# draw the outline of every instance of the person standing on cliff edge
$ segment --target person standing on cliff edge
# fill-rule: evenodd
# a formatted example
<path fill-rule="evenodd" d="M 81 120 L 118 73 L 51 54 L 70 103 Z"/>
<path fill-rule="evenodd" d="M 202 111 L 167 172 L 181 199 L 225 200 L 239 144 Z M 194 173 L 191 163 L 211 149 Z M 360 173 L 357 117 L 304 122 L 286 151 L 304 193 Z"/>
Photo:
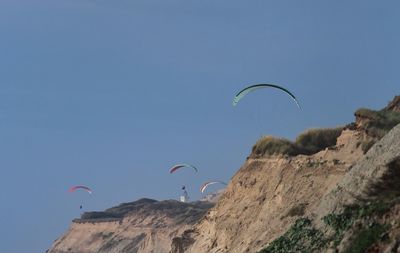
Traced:
<path fill-rule="evenodd" d="M 186 190 L 186 187 L 184 186 L 182 186 L 183 193 L 180 197 L 180 201 L 186 203 L 184 202 L 188 202 L 189 198 L 188 194 Z"/>

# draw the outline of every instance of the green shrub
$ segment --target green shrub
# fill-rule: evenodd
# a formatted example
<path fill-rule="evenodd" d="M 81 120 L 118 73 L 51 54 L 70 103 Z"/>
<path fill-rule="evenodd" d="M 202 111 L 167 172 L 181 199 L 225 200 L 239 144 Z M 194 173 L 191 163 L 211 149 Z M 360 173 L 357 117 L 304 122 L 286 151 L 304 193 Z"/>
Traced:
<path fill-rule="evenodd" d="M 324 252 L 323 249 L 332 246 L 331 243 L 335 246 L 339 245 L 343 239 L 344 235 L 356 224 L 356 221 L 361 221 L 361 224 L 373 224 L 371 225 L 365 225 L 362 230 L 353 235 L 351 239 L 352 245 L 344 252 L 349 253 L 359 253 L 363 252 L 374 243 L 381 238 L 384 232 L 388 229 L 388 225 L 376 223 L 376 219 L 390 210 L 390 203 L 386 203 L 379 201 L 357 205 L 345 206 L 343 212 L 336 214 L 329 214 L 323 217 L 323 220 L 326 225 L 333 229 L 334 234 L 325 234 L 320 230 L 313 228 L 311 221 L 307 218 L 300 218 L 281 236 L 273 241 L 265 248 L 257 253 L 278 253 L 301 252 L 305 253 L 314 252 Z"/>
<path fill-rule="evenodd" d="M 331 239 L 336 246 L 341 242 L 346 231 L 350 229 L 353 225 L 355 221 L 366 218 L 370 218 L 377 215 L 379 216 L 383 214 L 388 211 L 390 207 L 389 204 L 380 201 L 376 201 L 361 206 L 357 205 L 346 206 L 341 214 L 329 214 L 323 217 L 324 223 L 332 228 L 335 232 Z"/>
<path fill-rule="evenodd" d="M 322 233 L 318 230 L 314 229 L 311 225 L 311 221 L 306 218 L 299 218 L 295 223 L 286 233 L 277 239 L 272 242 L 264 249 L 258 253 L 277 253 L 300 252 L 312 252 L 325 246 L 326 242 Z"/>
<path fill-rule="evenodd" d="M 372 226 L 362 230 L 357 234 L 352 239 L 351 245 L 343 252 L 348 253 L 362 253 L 364 252 L 376 242 L 380 239 L 383 233 L 387 231 L 388 227 L 389 226 L 378 224 L 372 224 Z"/>
<path fill-rule="evenodd" d="M 337 128 L 330 128 L 314 129 L 310 129 L 299 135 L 296 139 L 295 144 L 300 147 L 307 154 L 313 154 L 318 152 L 328 147 L 336 145 L 337 138 L 339 137 L 344 127 L 339 127 Z"/>
<path fill-rule="evenodd" d="M 346 207 L 343 213 L 339 214 L 329 214 L 323 217 L 323 220 L 325 224 L 331 227 L 335 232 L 335 233 L 332 238 L 332 242 L 333 241 L 335 246 L 337 246 L 341 241 L 342 240 L 345 233 L 353 224 L 355 219 L 355 208 L 351 207 Z"/>
<path fill-rule="evenodd" d="M 258 140 L 257 143 L 253 146 L 252 153 L 252 154 L 258 156 L 271 155 L 278 154 L 295 155 L 299 154 L 299 150 L 298 149 L 293 143 L 288 140 L 281 138 L 275 138 L 271 136 L 265 136 Z"/>
<path fill-rule="evenodd" d="M 369 135 L 380 139 L 395 126 L 400 123 L 400 112 L 385 110 L 375 111 L 364 108 L 360 108 L 355 112 L 355 116 L 358 117 L 367 119 L 367 121 L 363 127 Z"/>

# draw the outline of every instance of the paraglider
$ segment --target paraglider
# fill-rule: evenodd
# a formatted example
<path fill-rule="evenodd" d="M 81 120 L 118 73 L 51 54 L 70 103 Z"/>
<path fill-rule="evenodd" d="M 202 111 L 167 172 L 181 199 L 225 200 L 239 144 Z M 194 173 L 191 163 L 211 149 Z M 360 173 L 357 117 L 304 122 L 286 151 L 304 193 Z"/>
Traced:
<path fill-rule="evenodd" d="M 233 100 L 233 106 L 236 106 L 240 100 L 248 94 L 248 93 L 261 88 L 266 88 L 270 87 L 271 88 L 275 88 L 280 90 L 284 92 L 290 96 L 294 101 L 299 109 L 301 109 L 301 108 L 296 98 L 290 91 L 283 87 L 277 85 L 271 84 L 255 84 L 257 85 L 252 85 L 247 87 L 243 89 L 237 93 Z"/>
<path fill-rule="evenodd" d="M 178 170 L 178 169 L 186 167 L 191 168 L 195 170 L 195 172 L 198 172 L 198 170 L 195 166 L 188 164 L 179 164 L 175 165 L 171 168 L 170 168 L 169 172 L 172 173 Z"/>
<path fill-rule="evenodd" d="M 169 173 L 173 173 L 179 169 L 184 168 L 190 168 L 194 170 L 196 172 L 198 172 L 198 169 L 194 166 L 190 164 L 187 164 L 183 163 L 181 164 L 177 164 L 170 168 Z M 180 197 L 180 201 L 183 202 L 188 202 L 189 200 L 189 196 L 186 190 L 186 188 L 184 184 L 182 187 L 183 194 Z"/>
<path fill-rule="evenodd" d="M 201 193 L 205 193 L 204 192 L 208 187 L 209 186 L 215 184 L 219 184 L 228 185 L 224 182 L 220 181 L 210 181 L 206 182 L 202 185 L 200 189 Z"/>
<path fill-rule="evenodd" d="M 85 190 L 86 191 L 90 194 L 92 194 L 92 190 L 88 187 L 87 186 L 77 185 L 79 186 L 74 186 L 70 188 L 69 188 L 68 192 L 74 192 L 79 189 Z"/>
<path fill-rule="evenodd" d="M 79 189 L 83 190 L 90 194 L 92 194 L 92 190 L 89 187 L 81 185 L 76 185 L 78 186 L 73 186 L 68 189 L 68 192 L 72 193 Z M 83 207 L 82 203 L 79 207 L 81 210 Z"/>

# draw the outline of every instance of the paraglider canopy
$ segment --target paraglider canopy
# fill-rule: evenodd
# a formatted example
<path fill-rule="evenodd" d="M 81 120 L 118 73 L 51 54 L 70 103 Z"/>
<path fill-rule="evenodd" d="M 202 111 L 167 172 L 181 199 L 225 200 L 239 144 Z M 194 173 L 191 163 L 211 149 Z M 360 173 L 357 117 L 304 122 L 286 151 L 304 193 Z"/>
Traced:
<path fill-rule="evenodd" d="M 219 184 L 228 185 L 224 182 L 220 181 L 208 181 L 206 182 L 202 185 L 200 189 L 201 193 L 205 193 L 204 192 L 208 187 L 209 186 L 215 184 Z"/>
<path fill-rule="evenodd" d="M 198 170 L 195 166 L 188 164 L 179 164 L 175 165 L 171 168 L 170 168 L 169 172 L 172 173 L 173 173 L 179 169 L 181 168 L 188 167 L 186 168 L 191 168 L 195 170 L 195 172 L 198 172 Z"/>
<path fill-rule="evenodd" d="M 81 189 L 87 191 L 90 195 L 92 192 L 92 191 L 89 187 L 81 185 L 77 185 L 79 186 L 74 186 L 70 188 L 69 188 L 68 192 L 74 192 L 79 189 Z"/>
<path fill-rule="evenodd" d="M 285 88 L 284 87 L 273 84 L 257 84 L 246 87 L 237 93 L 233 100 L 233 106 L 236 106 L 240 100 L 244 97 L 249 93 L 255 90 L 262 88 L 273 88 L 278 89 L 284 92 L 290 96 L 294 101 L 299 109 L 301 109 L 301 108 L 296 98 L 290 91 Z"/>

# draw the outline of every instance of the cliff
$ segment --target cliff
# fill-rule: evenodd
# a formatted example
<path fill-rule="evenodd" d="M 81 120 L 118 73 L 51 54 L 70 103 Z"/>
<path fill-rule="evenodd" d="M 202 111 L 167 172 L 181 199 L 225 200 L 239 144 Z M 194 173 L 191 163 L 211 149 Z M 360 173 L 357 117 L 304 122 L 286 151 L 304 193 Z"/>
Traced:
<path fill-rule="evenodd" d="M 362 134 L 352 130 L 344 130 L 335 146 L 323 150 L 313 155 L 299 155 L 292 157 L 281 155 L 275 155 L 259 158 L 249 158 L 234 177 L 219 201 L 195 227 L 192 233 L 194 244 L 187 248 L 185 252 L 254 252 L 259 250 L 273 239 L 285 232 L 298 217 L 309 215 L 317 206 L 323 196 L 332 190 L 335 186 L 363 154 L 361 147 L 358 143 L 362 140 Z"/>
<path fill-rule="evenodd" d="M 185 230 L 190 228 L 194 223 L 198 221 L 213 204 L 206 202 L 183 203 L 173 200 L 161 201 L 157 201 L 149 199 L 143 199 L 133 202 L 127 203 L 108 209 L 103 212 L 92 212 L 84 213 L 80 219 L 75 219 L 67 232 L 60 238 L 55 241 L 48 253 L 88 253 L 96 252 L 100 253 L 147 252 L 157 253 L 166 252 L 170 250 L 172 238 L 180 234 Z"/>
<path fill-rule="evenodd" d="M 173 243 L 179 245 L 177 253 L 190 252 L 309 252 L 364 252 L 372 248 L 378 251 L 395 249 L 399 244 L 398 224 L 389 228 L 387 224 L 397 224 L 398 209 L 397 200 L 400 195 L 398 164 L 400 157 L 400 126 L 393 127 L 400 123 L 400 114 L 392 110 L 399 107 L 400 102 L 397 96 L 387 107 L 379 111 L 363 109 L 356 112 L 356 121 L 345 127 L 333 143 L 331 137 L 336 135 L 336 129 L 324 129 L 308 131 L 298 137 L 295 142 L 269 137 L 261 139 L 253 148 L 253 153 L 232 179 L 226 190 L 214 208 L 210 209 L 202 220 L 182 236 L 174 239 Z M 352 251 L 352 241 L 359 243 L 356 250 Z M 384 202 L 380 202 L 383 196 L 391 196 Z M 385 235 L 386 244 L 378 240 Z"/>
<path fill-rule="evenodd" d="M 306 131 L 293 141 L 268 136 L 258 140 L 249 157 L 233 177 L 215 205 L 208 202 L 200 202 L 185 204 L 174 201 L 164 201 L 142 200 L 99 212 L 85 213 L 81 219 L 75 220 L 66 234 L 57 240 L 49 251 L 55 253 L 120 252 L 221 253 L 263 252 L 395 252 L 400 244 L 400 172 L 400 115 L 398 111 L 400 100 L 398 96 L 385 108 L 378 111 L 360 109 L 355 113 L 356 121 L 346 126 L 330 129 L 314 129 Z"/>

